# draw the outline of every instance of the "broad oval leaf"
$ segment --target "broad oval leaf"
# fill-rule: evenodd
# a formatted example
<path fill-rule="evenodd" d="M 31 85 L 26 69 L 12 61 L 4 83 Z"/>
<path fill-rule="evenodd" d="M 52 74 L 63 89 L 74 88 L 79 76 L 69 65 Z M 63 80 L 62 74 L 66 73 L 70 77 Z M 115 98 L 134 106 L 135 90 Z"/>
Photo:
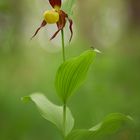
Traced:
<path fill-rule="evenodd" d="M 94 58 L 95 58 L 96 52 L 94 50 L 90 50 L 83 53 L 79 56 L 71 59 L 63 63 L 59 68 L 56 75 L 55 84 L 58 95 L 62 100 L 64 102 L 68 101 L 67 100 L 78 87 L 82 84 L 85 79 L 89 68 L 92 63 Z"/>
<path fill-rule="evenodd" d="M 81 129 L 72 131 L 67 137 L 66 140 L 91 140 L 95 139 L 93 140 L 98 140 L 100 139 L 105 140 L 106 137 L 108 140 L 108 136 L 112 134 L 115 134 L 120 131 L 118 130 L 124 130 L 121 128 L 127 129 L 128 126 L 132 128 L 133 124 L 134 124 L 133 119 L 129 116 L 123 115 L 125 114 L 118 113 L 115 113 L 108 115 L 102 122 L 93 127 L 89 129 Z"/>
<path fill-rule="evenodd" d="M 73 7 L 76 1 L 77 0 L 64 0 L 64 2 L 62 6 L 62 8 L 68 15 L 72 15 L 72 13 Z"/>
<path fill-rule="evenodd" d="M 25 101 L 27 101 L 31 100 L 34 104 L 35 102 L 35 104 L 39 111 L 42 117 L 43 117 L 47 120 L 56 125 L 59 130 L 63 131 L 63 108 L 64 107 L 60 106 L 54 104 L 46 98 L 43 94 L 39 93 L 34 93 L 29 96 L 23 97 L 24 102 Z M 66 116 L 66 135 L 70 133 L 74 125 L 74 119 L 71 112 L 69 108 L 67 106 L 66 111 L 67 115 Z"/>

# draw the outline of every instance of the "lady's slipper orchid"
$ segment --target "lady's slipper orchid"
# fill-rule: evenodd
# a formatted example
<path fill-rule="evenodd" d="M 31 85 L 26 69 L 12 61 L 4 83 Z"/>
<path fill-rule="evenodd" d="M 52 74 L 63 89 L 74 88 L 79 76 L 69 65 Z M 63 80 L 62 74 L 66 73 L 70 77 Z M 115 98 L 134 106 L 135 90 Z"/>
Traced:
<path fill-rule="evenodd" d="M 48 10 L 44 12 L 44 19 L 41 24 L 39 28 L 36 31 L 32 38 L 36 36 L 40 29 L 48 24 L 52 24 L 56 23 L 58 28 L 58 29 L 50 39 L 51 40 L 56 37 L 56 36 L 59 32 L 59 31 L 63 30 L 63 27 L 64 29 L 66 23 L 66 19 L 68 20 L 70 25 L 69 24 L 70 33 L 71 31 L 71 36 L 69 41 L 71 41 L 73 34 L 72 26 L 73 22 L 72 21 L 68 16 L 62 9 L 61 11 L 61 0 L 49 0 L 50 5 L 54 8 L 52 10 Z"/>

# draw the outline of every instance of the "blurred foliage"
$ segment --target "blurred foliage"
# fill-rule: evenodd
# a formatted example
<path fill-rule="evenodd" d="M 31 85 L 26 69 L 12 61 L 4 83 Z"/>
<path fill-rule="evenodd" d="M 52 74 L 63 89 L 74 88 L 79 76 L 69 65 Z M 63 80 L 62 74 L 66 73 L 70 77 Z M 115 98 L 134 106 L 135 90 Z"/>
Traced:
<path fill-rule="evenodd" d="M 140 105 L 140 85 L 140 74 L 139 76 L 140 67 L 139 63 L 140 59 L 140 29 L 139 18 L 139 11 L 134 8 L 132 0 L 113 0 L 115 1 L 108 0 L 104 1 L 92 0 L 81 1 L 77 0 L 73 17 L 75 21 L 74 27 L 75 37 L 71 45 L 67 47 L 67 58 L 75 56 L 88 49 L 92 46 L 98 48 L 102 53 L 97 56 L 96 61 L 90 70 L 88 78 L 86 82 L 81 89 L 78 90 L 78 94 L 71 98 L 69 105 L 76 119 L 76 128 L 89 128 L 97 123 L 105 117 L 108 113 L 119 112 L 132 116 L 136 122 L 135 135 L 134 140 L 140 140 L 140 113 L 139 109 Z M 5 140 L 44 140 L 48 139 L 57 140 L 61 139 L 59 132 L 55 130 L 53 125 L 41 118 L 33 105 L 26 105 L 21 102 L 20 98 L 33 92 L 41 92 L 46 93 L 47 97 L 56 103 L 61 104 L 60 100 L 57 98 L 54 86 L 54 79 L 57 68 L 62 61 L 61 52 L 61 48 L 54 45 L 52 40 L 52 46 L 44 46 L 48 41 L 45 33 L 46 29 L 39 34 L 34 40 L 30 41 L 29 40 L 32 34 L 40 22 L 42 11 L 49 5 L 44 1 L 32 1 L 0 0 L 0 7 L 0 79 L 0 139 Z M 129 140 L 131 133 L 126 131 L 117 136 L 118 140 Z M 140 9 L 139 0 L 134 0 L 137 5 L 138 9 Z M 115 140 L 114 137 L 109 139 Z"/>

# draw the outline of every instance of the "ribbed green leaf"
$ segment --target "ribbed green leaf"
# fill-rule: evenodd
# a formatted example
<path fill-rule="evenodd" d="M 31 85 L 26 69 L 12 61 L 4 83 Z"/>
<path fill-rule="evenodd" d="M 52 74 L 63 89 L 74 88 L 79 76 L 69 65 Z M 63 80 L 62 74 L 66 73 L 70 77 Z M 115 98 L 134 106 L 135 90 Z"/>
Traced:
<path fill-rule="evenodd" d="M 64 2 L 62 6 L 62 9 L 69 15 L 73 14 L 72 13 L 73 7 L 76 1 L 77 0 L 64 0 Z"/>
<path fill-rule="evenodd" d="M 58 106 L 54 104 L 46 98 L 43 94 L 39 93 L 35 93 L 25 97 L 23 99 L 24 101 L 28 101 L 30 100 L 34 102 L 40 113 L 42 117 L 43 117 L 47 120 L 56 125 L 58 129 L 63 130 L 63 110 L 62 106 Z M 74 119 L 71 113 L 71 112 L 67 106 L 66 113 L 67 111 L 66 120 L 66 135 L 69 134 L 72 129 L 74 125 Z"/>
<path fill-rule="evenodd" d="M 71 95 L 81 84 L 84 81 L 87 74 L 89 68 L 92 63 L 94 58 L 95 58 L 96 52 L 92 50 L 90 50 L 85 52 L 79 56 L 71 59 L 63 63 L 59 68 L 57 72 L 56 77 L 55 83 L 57 92 L 59 96 L 62 100 L 64 102 L 68 101 L 67 100 Z"/>
<path fill-rule="evenodd" d="M 98 139 L 106 140 L 104 139 L 108 137 L 108 136 L 112 134 L 116 134 L 120 130 L 126 129 L 129 127 L 127 126 L 132 127 L 133 121 L 131 117 L 130 116 L 126 116 L 122 114 L 118 113 L 113 113 L 108 116 L 100 123 L 90 129 L 85 129 L 75 130 L 73 131 L 68 135 L 66 140 L 100 140 Z"/>

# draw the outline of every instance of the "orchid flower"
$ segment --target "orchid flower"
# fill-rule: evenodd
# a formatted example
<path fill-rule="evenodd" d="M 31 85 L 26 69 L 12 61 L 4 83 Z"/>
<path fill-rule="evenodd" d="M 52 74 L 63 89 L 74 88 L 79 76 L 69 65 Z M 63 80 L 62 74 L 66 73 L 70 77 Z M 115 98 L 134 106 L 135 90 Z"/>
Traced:
<path fill-rule="evenodd" d="M 65 26 L 67 19 L 69 22 L 69 27 L 71 34 L 69 42 L 70 41 L 71 41 L 73 35 L 73 31 L 72 28 L 73 22 L 63 10 L 61 10 L 61 2 L 62 4 L 61 0 L 49 0 L 50 5 L 54 8 L 50 10 L 46 10 L 43 15 L 43 19 L 44 18 L 40 26 L 36 31 L 32 37 L 32 38 L 36 36 L 40 29 L 48 24 L 56 24 L 58 28 L 58 29 L 50 39 L 50 40 L 54 39 L 59 32 L 59 31 L 63 30 L 63 29 Z"/>

